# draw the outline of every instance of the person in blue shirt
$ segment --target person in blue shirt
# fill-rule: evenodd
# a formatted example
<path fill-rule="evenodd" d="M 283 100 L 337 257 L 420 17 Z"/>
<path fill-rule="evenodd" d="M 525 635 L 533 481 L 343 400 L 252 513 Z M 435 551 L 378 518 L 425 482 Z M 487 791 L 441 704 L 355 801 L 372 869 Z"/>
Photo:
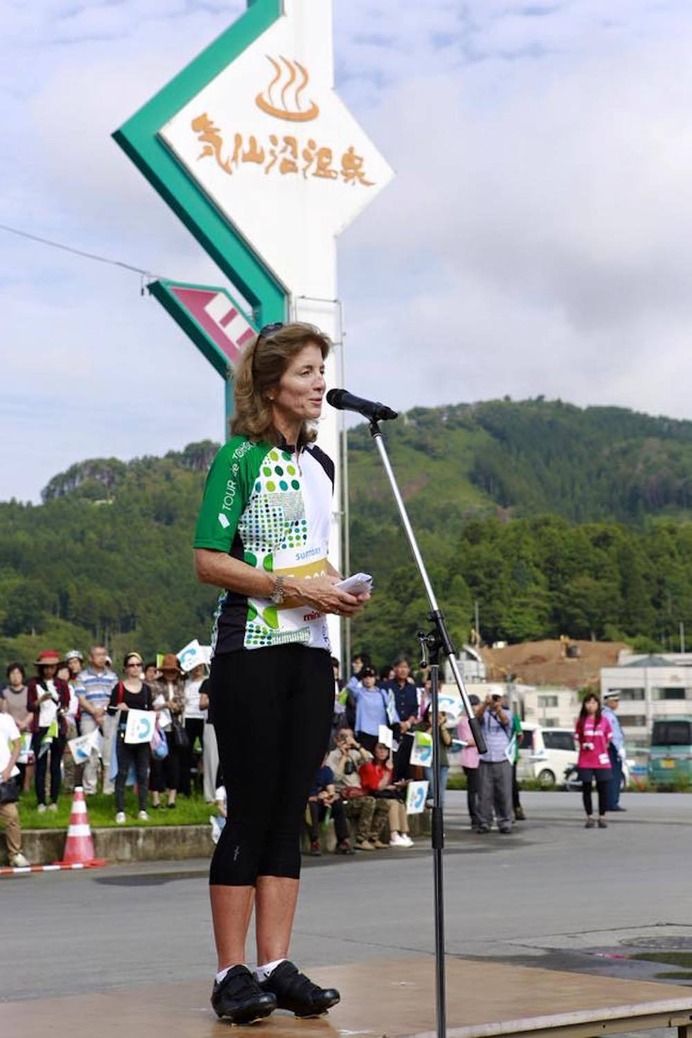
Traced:
<path fill-rule="evenodd" d="M 513 821 L 512 786 L 512 768 L 514 757 L 512 739 L 514 726 L 512 712 L 503 706 L 503 690 L 498 686 L 492 686 L 492 690 L 478 706 L 477 715 L 487 747 L 487 752 L 479 756 L 479 775 L 478 813 L 480 820 L 479 833 L 490 832 L 494 811 L 499 832 L 505 834 L 511 834 Z"/>
<path fill-rule="evenodd" d="M 360 673 L 361 680 L 354 692 L 355 708 L 355 729 L 359 743 L 372 754 L 379 739 L 379 726 L 392 727 L 395 720 L 391 693 L 376 684 L 376 671 L 370 666 L 364 666 Z"/>
<path fill-rule="evenodd" d="M 608 786 L 607 807 L 608 812 L 622 812 L 627 810 L 619 805 L 624 760 L 626 756 L 622 729 L 616 714 L 619 704 L 619 693 L 615 691 L 605 692 L 603 699 L 602 716 L 606 717 L 610 723 L 612 731 L 612 737 L 608 747 L 612 773 L 612 778 Z"/>

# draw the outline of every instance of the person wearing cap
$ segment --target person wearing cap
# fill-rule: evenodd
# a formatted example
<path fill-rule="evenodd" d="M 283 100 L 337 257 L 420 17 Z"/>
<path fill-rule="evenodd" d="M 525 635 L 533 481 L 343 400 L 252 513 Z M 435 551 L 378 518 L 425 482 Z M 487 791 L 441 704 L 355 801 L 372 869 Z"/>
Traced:
<path fill-rule="evenodd" d="M 312 325 L 295 323 L 266 325 L 242 353 L 234 371 L 235 409 L 230 440 L 218 451 L 208 475 L 194 541 L 197 578 L 220 588 L 210 678 L 210 701 L 224 782 L 228 792 L 228 817 L 213 856 L 210 872 L 210 893 L 218 966 L 210 1001 L 218 1016 L 239 1024 L 267 1017 L 275 1008 L 286 1009 L 301 1017 L 321 1015 L 341 999 L 337 990 L 316 985 L 287 958 L 299 889 L 301 832 L 308 793 L 328 745 L 333 712 L 334 686 L 327 615 L 350 617 L 358 614 L 369 594 L 351 594 L 338 586 L 342 577 L 328 561 L 335 465 L 314 443 L 325 390 L 325 362 L 332 343 Z M 246 942 L 254 903 L 258 961 L 254 974 L 246 966 Z"/>
<path fill-rule="evenodd" d="M 467 715 L 462 713 L 458 727 L 458 737 L 463 746 L 459 759 L 466 778 L 467 788 L 467 808 L 471 824 L 472 831 L 476 832 L 480 831 L 481 821 L 478 806 L 478 784 L 479 756 Z M 468 699 L 475 713 L 480 705 L 480 698 L 475 694 L 471 694 Z"/>
<path fill-rule="evenodd" d="M 37 676 L 28 682 L 27 709 L 33 714 L 32 731 L 32 748 L 35 759 L 35 786 L 39 813 L 46 812 L 46 779 L 48 771 L 50 775 L 50 799 L 49 810 L 57 812 L 57 802 L 61 785 L 61 763 L 66 743 L 67 722 L 65 713 L 69 707 L 70 693 L 67 683 L 55 676 L 61 659 L 59 653 L 53 650 L 43 650 L 35 661 Z"/>
<path fill-rule="evenodd" d="M 623 731 L 616 713 L 619 706 L 620 694 L 617 690 L 606 691 L 603 697 L 602 715 L 610 722 L 612 734 L 608 749 L 612 773 L 612 778 L 608 787 L 607 808 L 608 812 L 623 812 L 627 809 L 619 805 L 622 781 L 623 766 L 626 756 L 624 737 Z"/>
<path fill-rule="evenodd" d="M 487 748 L 484 754 L 479 755 L 479 776 L 478 809 L 480 817 L 479 833 L 490 832 L 494 810 L 500 834 L 511 834 L 513 822 L 512 783 L 512 767 L 514 755 L 513 730 L 514 725 L 512 712 L 503 706 L 504 690 L 501 686 L 494 686 L 477 707 L 477 716 L 481 725 Z"/>
<path fill-rule="evenodd" d="M 89 651 L 89 665 L 80 671 L 75 681 L 74 690 L 78 697 L 80 705 L 80 727 L 82 736 L 97 731 L 103 735 L 103 743 L 101 755 L 103 778 L 103 793 L 113 793 L 114 787 L 110 775 L 113 724 L 107 714 L 107 709 L 112 689 L 117 681 L 117 676 L 107 665 L 108 654 L 106 648 L 101 644 L 94 644 Z M 83 773 L 83 786 L 85 795 L 92 795 L 98 791 L 99 751 L 92 749 L 89 760 L 85 763 Z"/>
<path fill-rule="evenodd" d="M 172 810 L 176 807 L 177 793 L 180 786 L 181 763 L 184 749 L 176 737 L 175 726 L 182 727 L 185 707 L 185 689 L 184 676 L 177 656 L 171 652 L 164 654 L 160 669 L 161 675 L 151 686 L 154 709 L 158 711 L 159 727 L 167 742 L 168 753 L 163 760 L 156 759 L 152 762 L 150 778 L 150 788 L 152 795 L 152 807 L 157 810 L 161 805 L 160 794 L 167 791 L 167 807 Z"/>
<path fill-rule="evenodd" d="M 377 677 L 375 669 L 368 664 L 360 670 L 360 682 L 353 692 L 355 704 L 355 728 L 357 740 L 370 754 L 374 753 L 379 736 L 380 726 L 391 727 L 393 723 L 399 723 L 395 711 L 392 695 L 377 685 Z"/>

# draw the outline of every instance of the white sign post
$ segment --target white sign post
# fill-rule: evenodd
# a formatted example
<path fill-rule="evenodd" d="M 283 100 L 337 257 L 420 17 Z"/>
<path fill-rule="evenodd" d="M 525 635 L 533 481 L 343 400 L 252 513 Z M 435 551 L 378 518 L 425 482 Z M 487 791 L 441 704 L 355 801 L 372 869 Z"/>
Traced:
<path fill-rule="evenodd" d="M 114 136 L 234 283 L 262 314 L 271 307 L 276 321 L 277 300 L 283 298 L 283 319 L 316 323 L 338 346 L 327 366 L 327 378 L 330 388 L 343 382 L 342 331 L 336 272 L 336 237 L 372 201 L 394 173 L 333 90 L 332 0 L 252 0 L 242 18 Z M 341 570 L 342 475 L 339 435 L 344 416 L 327 408 L 320 429 L 320 444 L 335 462 L 336 480 L 331 542 L 331 562 Z M 340 634 L 339 621 L 329 617 L 334 653 L 339 654 Z"/>

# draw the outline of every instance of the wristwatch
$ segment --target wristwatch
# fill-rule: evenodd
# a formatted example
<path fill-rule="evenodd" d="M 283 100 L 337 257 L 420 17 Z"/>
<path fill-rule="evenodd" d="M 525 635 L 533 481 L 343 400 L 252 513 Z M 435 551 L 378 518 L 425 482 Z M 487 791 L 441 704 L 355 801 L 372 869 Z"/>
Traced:
<path fill-rule="evenodd" d="M 276 605 L 280 605 L 285 601 L 284 582 L 284 576 L 279 575 L 274 578 L 274 583 L 272 591 L 270 595 L 270 601 Z"/>

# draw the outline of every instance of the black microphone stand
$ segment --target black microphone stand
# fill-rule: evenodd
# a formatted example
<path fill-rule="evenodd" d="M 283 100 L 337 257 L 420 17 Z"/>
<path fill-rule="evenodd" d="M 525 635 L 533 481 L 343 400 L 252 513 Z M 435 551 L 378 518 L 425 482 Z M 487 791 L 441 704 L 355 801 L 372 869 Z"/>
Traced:
<path fill-rule="evenodd" d="M 435 625 L 429 633 L 418 632 L 424 661 L 430 660 L 431 692 L 430 708 L 432 739 L 432 797 L 431 842 L 434 866 L 434 895 L 437 1038 L 446 1038 L 446 1028 L 444 913 L 443 868 L 444 830 L 440 782 L 439 681 L 439 653 L 444 651 L 454 676 L 476 745 L 480 753 L 484 753 L 486 748 L 480 725 L 474 714 L 458 665 L 454 647 L 433 590 L 389 460 L 377 419 L 370 420 L 370 433 L 376 444 L 400 514 L 401 521 L 424 586 L 430 607 L 428 618 Z"/>

